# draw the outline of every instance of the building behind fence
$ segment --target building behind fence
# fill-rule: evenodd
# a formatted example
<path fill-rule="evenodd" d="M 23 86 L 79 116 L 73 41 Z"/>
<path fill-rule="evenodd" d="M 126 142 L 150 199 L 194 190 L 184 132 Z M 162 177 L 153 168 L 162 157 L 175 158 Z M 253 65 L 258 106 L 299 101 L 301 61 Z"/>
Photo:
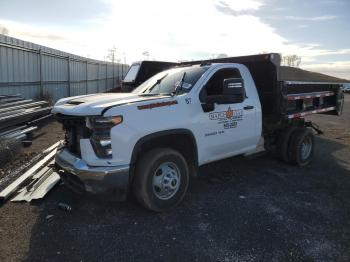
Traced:
<path fill-rule="evenodd" d="M 49 97 L 54 101 L 63 97 L 103 92 L 110 90 L 118 86 L 126 73 L 128 66 L 124 64 L 119 64 L 95 60 L 74 55 L 50 48 L 3 35 L 0 35 L 0 95 L 7 94 L 20 94 L 25 98 L 32 98 Z"/>

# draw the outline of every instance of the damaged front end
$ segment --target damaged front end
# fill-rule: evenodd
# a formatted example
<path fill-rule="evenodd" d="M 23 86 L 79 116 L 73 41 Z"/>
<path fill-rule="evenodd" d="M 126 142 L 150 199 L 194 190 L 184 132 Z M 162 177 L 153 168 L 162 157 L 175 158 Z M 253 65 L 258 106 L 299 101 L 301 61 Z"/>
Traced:
<path fill-rule="evenodd" d="M 129 165 L 124 165 L 114 166 L 109 161 L 112 157 L 112 153 L 110 131 L 112 127 L 122 122 L 122 117 L 107 118 L 94 116 L 92 117 L 85 117 L 56 114 L 56 119 L 62 124 L 65 131 L 65 141 L 58 150 L 56 156 L 56 168 L 60 176 L 67 186 L 75 191 L 82 192 L 87 192 L 104 196 L 110 199 L 117 200 L 125 200 L 127 193 L 129 177 Z M 99 165 L 99 162 L 104 164 Z"/>

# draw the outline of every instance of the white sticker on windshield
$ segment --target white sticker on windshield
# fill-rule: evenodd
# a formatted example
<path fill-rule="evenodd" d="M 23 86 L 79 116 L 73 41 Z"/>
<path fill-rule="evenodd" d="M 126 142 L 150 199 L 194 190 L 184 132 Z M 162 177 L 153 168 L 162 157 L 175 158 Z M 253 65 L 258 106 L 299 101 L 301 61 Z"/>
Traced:
<path fill-rule="evenodd" d="M 182 88 L 185 89 L 190 89 L 192 86 L 192 84 L 184 82 L 182 84 Z M 179 81 L 175 83 L 175 86 L 176 88 L 180 88 L 181 82 L 182 81 Z"/>

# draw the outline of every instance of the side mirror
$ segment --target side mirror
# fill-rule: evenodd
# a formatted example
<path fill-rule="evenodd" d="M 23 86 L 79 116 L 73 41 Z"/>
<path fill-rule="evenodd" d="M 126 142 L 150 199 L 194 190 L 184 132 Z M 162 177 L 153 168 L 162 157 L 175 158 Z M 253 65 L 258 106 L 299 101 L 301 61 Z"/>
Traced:
<path fill-rule="evenodd" d="M 215 104 L 214 103 L 210 103 L 206 102 L 208 103 L 203 103 L 201 104 L 203 111 L 207 113 L 207 112 L 211 112 L 214 111 L 215 107 Z"/>
<path fill-rule="evenodd" d="M 235 103 L 243 102 L 245 98 L 245 95 L 244 82 L 242 78 L 229 78 L 223 80 L 223 95 L 231 97 L 234 101 L 232 102 Z"/>

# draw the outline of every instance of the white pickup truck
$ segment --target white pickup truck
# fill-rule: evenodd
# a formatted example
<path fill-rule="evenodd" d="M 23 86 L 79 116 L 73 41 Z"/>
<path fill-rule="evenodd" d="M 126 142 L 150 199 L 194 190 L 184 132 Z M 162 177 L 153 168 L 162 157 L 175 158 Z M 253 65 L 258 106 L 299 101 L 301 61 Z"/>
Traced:
<path fill-rule="evenodd" d="M 146 81 L 131 93 L 114 93 L 96 94 L 65 98 L 58 101 L 52 111 L 62 124 L 66 132 L 66 138 L 56 155 L 56 167 L 65 184 L 75 190 L 112 196 L 115 200 L 124 200 L 129 193 L 133 194 L 141 205 L 153 211 L 164 211 L 178 204 L 184 197 L 188 187 L 190 176 L 197 176 L 198 167 L 214 161 L 242 154 L 250 154 L 265 149 L 275 152 L 284 161 L 302 166 L 310 162 L 314 148 L 313 134 L 311 130 L 312 124 L 304 119 L 306 115 L 316 113 L 340 114 L 342 110 L 343 98 L 340 84 L 332 83 L 289 81 L 278 79 L 281 74 L 280 58 L 278 54 L 261 55 L 220 59 L 216 60 L 188 62 L 157 74 Z"/>

